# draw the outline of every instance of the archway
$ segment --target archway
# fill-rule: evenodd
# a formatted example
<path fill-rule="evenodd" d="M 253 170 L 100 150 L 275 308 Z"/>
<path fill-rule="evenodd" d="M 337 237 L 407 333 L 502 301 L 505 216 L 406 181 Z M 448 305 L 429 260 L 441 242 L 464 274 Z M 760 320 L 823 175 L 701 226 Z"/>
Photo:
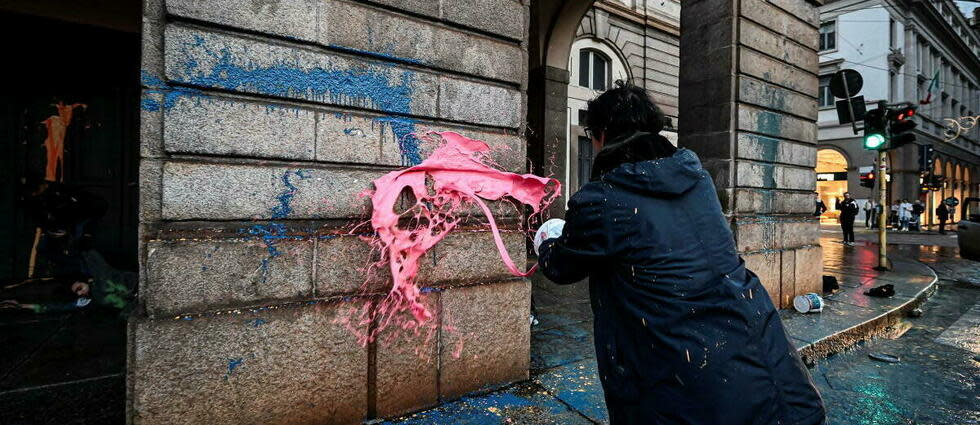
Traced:
<path fill-rule="evenodd" d="M 0 192 L 4 193 L 0 214 L 0 299 L 35 307 L 15 314 L 13 309 L 0 312 L 5 351 L 0 366 L 2 374 L 3 423 L 43 422 L 56 423 L 125 423 L 127 356 L 126 314 L 109 306 L 136 302 L 122 292 L 134 291 L 139 264 L 140 198 L 145 187 L 139 177 L 141 2 L 54 2 L 15 0 L 0 5 L 0 35 L 18 41 L 7 45 L 5 56 L 21 65 L 8 69 L 8 77 L 19 83 L 4 89 L 0 103 L 0 133 L 6 136 L 4 155 L 0 155 Z M 88 296 L 70 292 L 76 281 L 88 282 Z M 14 201 L 19 193 L 30 194 L 22 203 Z M 98 403 L 87 403 L 97 393 Z"/>
<path fill-rule="evenodd" d="M 570 81 L 568 87 L 568 127 L 566 145 L 569 160 L 565 169 L 565 193 L 568 198 L 589 181 L 592 159 L 594 155 L 592 142 L 585 134 L 585 118 L 588 102 L 609 88 L 616 80 L 631 80 L 630 67 L 618 47 L 591 33 L 577 38 L 572 45 L 569 58 Z M 583 23 L 589 20 L 588 16 L 583 19 Z M 578 30 L 582 33 L 582 25 Z"/>
<path fill-rule="evenodd" d="M 820 148 L 817 152 L 817 163 L 816 167 L 817 179 L 817 194 L 827 209 L 820 217 L 821 222 L 837 222 L 840 214 L 837 205 L 838 201 L 843 198 L 844 193 L 848 191 L 847 177 L 848 167 L 848 160 L 842 152 L 833 148 Z"/>
<path fill-rule="evenodd" d="M 554 176 L 561 182 L 567 195 L 570 184 L 567 172 L 571 157 L 568 147 L 570 114 L 567 97 L 569 81 L 569 57 L 579 24 L 592 5 L 594 1 L 568 0 L 541 0 L 530 3 L 531 20 L 529 30 L 529 66 L 527 132 L 527 152 L 529 167 L 535 173 Z M 565 202 L 555 202 L 548 213 L 554 217 L 563 217 L 568 196 L 564 197 Z"/>

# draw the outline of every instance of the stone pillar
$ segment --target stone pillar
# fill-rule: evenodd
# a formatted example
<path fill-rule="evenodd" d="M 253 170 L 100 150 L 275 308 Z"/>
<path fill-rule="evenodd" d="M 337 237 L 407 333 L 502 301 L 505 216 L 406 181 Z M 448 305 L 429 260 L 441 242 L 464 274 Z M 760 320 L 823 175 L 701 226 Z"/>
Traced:
<path fill-rule="evenodd" d="M 804 0 L 693 0 L 684 3 L 681 14 L 680 114 L 684 119 L 678 144 L 696 151 L 714 178 L 722 205 L 729 217 L 739 250 L 750 268 L 758 273 L 777 306 L 789 307 L 795 294 L 821 291 L 822 259 L 817 218 L 812 217 L 817 135 L 818 12 L 814 3 Z"/>
<path fill-rule="evenodd" d="M 526 112 L 528 7 L 524 1 L 381 0 L 368 3 L 337 0 L 274 0 L 261 2 L 172 0 L 146 0 L 143 21 L 140 206 L 140 308 L 130 320 L 128 421 L 140 424 L 186 423 L 351 424 L 423 408 L 469 392 L 528 378 L 529 361 L 529 282 L 511 277 L 500 262 L 489 232 L 479 222 L 466 223 L 427 256 L 420 284 L 431 288 L 424 299 L 435 313 L 436 333 L 426 337 L 360 345 L 351 330 L 339 323 L 350 309 L 369 308 L 386 292 L 385 278 L 368 281 L 364 269 L 373 257 L 366 244 L 348 233 L 351 224 L 367 218 L 367 203 L 357 195 L 384 173 L 419 161 L 435 147 L 412 136 L 427 130 L 452 130 L 487 141 L 494 149 L 494 159 L 506 169 L 524 171 L 526 159 L 522 130 Z M 516 264 L 524 264 L 524 235 L 515 232 L 515 213 L 504 213 L 505 239 Z"/>

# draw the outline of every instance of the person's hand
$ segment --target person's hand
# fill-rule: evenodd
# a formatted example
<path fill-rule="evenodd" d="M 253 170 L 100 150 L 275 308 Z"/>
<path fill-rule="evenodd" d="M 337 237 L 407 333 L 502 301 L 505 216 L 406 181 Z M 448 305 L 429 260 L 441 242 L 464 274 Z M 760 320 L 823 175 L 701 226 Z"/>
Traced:
<path fill-rule="evenodd" d="M 538 254 L 540 245 L 546 240 L 559 237 L 562 235 L 565 222 L 563 219 L 559 219 L 550 219 L 540 226 L 534 238 L 533 245 L 534 245 L 535 253 Z"/>

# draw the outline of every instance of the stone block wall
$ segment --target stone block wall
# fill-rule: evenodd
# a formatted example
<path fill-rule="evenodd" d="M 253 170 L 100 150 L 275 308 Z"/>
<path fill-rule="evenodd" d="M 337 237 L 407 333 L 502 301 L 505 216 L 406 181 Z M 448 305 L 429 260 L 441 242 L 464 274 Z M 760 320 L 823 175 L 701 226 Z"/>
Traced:
<path fill-rule="evenodd" d="M 344 234 L 355 223 L 368 217 L 367 201 L 358 195 L 386 172 L 419 162 L 436 146 L 410 135 L 428 130 L 452 130 L 490 143 L 496 163 L 515 172 L 525 170 L 526 145 L 521 131 L 526 114 L 528 9 L 525 1 L 507 0 L 468 2 L 429 0 L 393 1 L 303 0 L 233 1 L 145 0 L 143 24 L 140 205 L 141 308 L 130 322 L 129 422 L 139 424 L 199 423 L 348 424 L 417 410 L 471 392 L 527 378 L 529 358 L 529 284 L 504 270 L 486 227 L 478 221 L 465 224 L 427 256 L 420 277 L 437 330 L 433 335 L 360 345 L 355 335 L 376 324 L 345 324 L 352 309 L 372 308 L 387 289 L 385 271 L 368 276 L 366 266 L 378 258 L 358 236 Z M 498 205 L 507 244 L 516 264 L 524 264 L 524 236 L 516 230 L 515 209 Z"/>
<path fill-rule="evenodd" d="M 715 179 L 722 206 L 730 218 L 738 248 L 750 268 L 758 274 L 777 306 L 790 307 L 794 295 L 821 290 L 822 253 L 819 244 L 819 222 L 812 216 L 816 163 L 818 70 L 817 35 L 819 20 L 815 2 L 808 0 L 694 0 L 683 3 L 680 66 L 680 109 L 683 115 L 679 145 L 695 150 Z"/>

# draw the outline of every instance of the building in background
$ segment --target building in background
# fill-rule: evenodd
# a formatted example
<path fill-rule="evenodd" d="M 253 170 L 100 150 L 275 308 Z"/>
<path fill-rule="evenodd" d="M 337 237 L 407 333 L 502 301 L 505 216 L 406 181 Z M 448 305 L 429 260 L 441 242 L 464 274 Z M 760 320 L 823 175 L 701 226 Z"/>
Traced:
<path fill-rule="evenodd" d="M 871 110 L 879 99 L 892 103 L 929 101 L 920 105 L 918 112 L 917 145 L 933 145 L 934 153 L 933 173 L 945 177 L 946 181 L 941 190 L 927 195 L 920 191 L 920 147 L 916 145 L 903 146 L 889 153 L 889 200 L 920 199 L 933 207 L 941 199 L 954 196 L 961 200 L 966 196 L 976 196 L 980 187 L 980 129 L 975 127 L 952 138 L 956 126 L 947 121 L 979 115 L 980 111 L 980 35 L 971 23 L 952 0 L 929 2 L 871 0 L 867 1 L 830 1 L 821 7 L 819 114 L 818 122 L 819 158 L 827 159 L 825 165 L 835 170 L 822 170 L 818 159 L 818 189 L 828 206 L 833 208 L 833 198 L 849 190 L 862 204 L 874 194 L 873 190 L 859 185 L 860 175 L 875 166 L 876 153 L 862 149 L 862 135 L 854 135 L 850 125 L 840 125 L 829 88 L 830 77 L 838 70 L 850 68 L 860 72 L 864 78 L 862 94 Z M 924 220 L 930 220 L 932 208 L 928 208 Z M 825 218 L 830 217 L 837 212 L 829 211 Z"/>
<path fill-rule="evenodd" d="M 595 2 L 578 26 L 569 57 L 568 123 L 567 151 L 570 157 L 566 171 L 567 193 L 572 194 L 588 181 L 594 154 L 591 141 L 584 133 L 587 103 L 619 80 L 628 80 L 647 89 L 653 99 L 671 119 L 674 128 L 663 134 L 677 145 L 679 46 L 680 1 L 674 0 L 659 1 L 645 0 L 604 0 Z"/>

